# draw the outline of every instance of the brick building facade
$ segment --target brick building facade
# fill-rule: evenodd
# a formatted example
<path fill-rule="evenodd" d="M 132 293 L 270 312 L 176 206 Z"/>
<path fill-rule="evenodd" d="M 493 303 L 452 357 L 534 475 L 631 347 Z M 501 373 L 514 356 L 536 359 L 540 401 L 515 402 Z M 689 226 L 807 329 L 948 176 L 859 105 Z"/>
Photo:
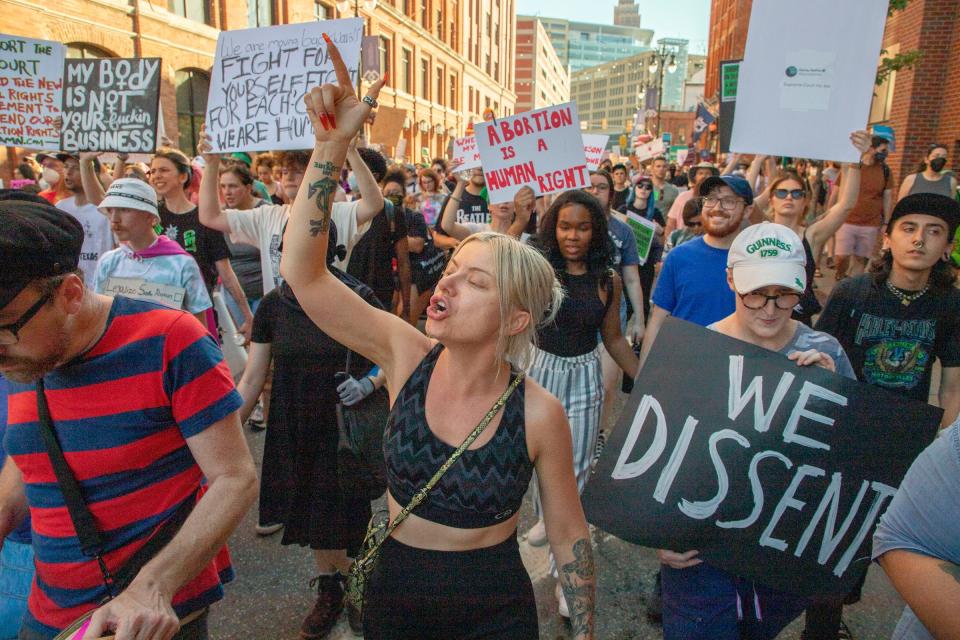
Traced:
<path fill-rule="evenodd" d="M 923 51 L 923 59 L 913 68 L 893 73 L 888 81 L 876 89 L 868 124 L 887 124 L 895 130 L 898 150 L 887 160 L 897 182 L 904 176 L 915 171 L 933 142 L 945 145 L 949 150 L 948 167 L 960 174 L 960 17 L 957 0 L 911 0 L 905 10 L 897 12 L 887 20 L 882 46 L 891 55 L 917 50 Z M 711 19 L 705 96 L 709 99 L 718 93 L 718 72 L 720 60 L 742 58 L 745 47 L 752 0 L 711 0 Z"/>
<path fill-rule="evenodd" d="M 341 14 L 333 0 L 60 0 L 54 4 L 19 0 L 0 0 L 0 11 L 7 34 L 64 42 L 71 57 L 162 57 L 161 104 L 166 137 L 192 156 L 197 132 L 205 112 L 210 70 L 219 31 L 353 16 L 355 5 L 367 24 L 367 32 L 380 37 L 381 68 L 389 73 L 391 85 L 382 91 L 381 103 L 408 111 L 404 135 L 407 159 L 419 160 L 419 150 L 425 147 L 434 155 L 444 153 L 452 137 L 463 135 L 469 121 L 479 120 L 484 109 L 491 108 L 500 116 L 514 112 L 515 0 L 380 0 L 369 13 L 362 2 L 349 2 Z M 10 178 L 17 149 L 0 148 L 0 177 Z"/>
<path fill-rule="evenodd" d="M 515 85 L 517 97 L 516 112 L 528 111 L 566 102 L 570 99 L 570 75 L 558 56 L 540 19 L 529 17 L 518 17 L 516 25 L 516 46 Z"/>

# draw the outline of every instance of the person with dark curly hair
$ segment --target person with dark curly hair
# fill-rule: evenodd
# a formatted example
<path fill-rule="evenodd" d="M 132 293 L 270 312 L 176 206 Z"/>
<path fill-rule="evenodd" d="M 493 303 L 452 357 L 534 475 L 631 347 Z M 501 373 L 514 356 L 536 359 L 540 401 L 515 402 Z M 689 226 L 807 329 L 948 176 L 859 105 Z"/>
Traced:
<path fill-rule="evenodd" d="M 562 402 L 572 432 L 574 472 L 581 494 L 586 485 L 599 431 L 604 392 L 598 336 L 616 363 L 631 379 L 637 374 L 638 360 L 621 331 L 619 312 L 622 289 L 621 279 L 611 267 L 613 247 L 607 233 L 607 216 L 599 200 L 584 191 L 568 191 L 558 197 L 544 215 L 540 237 L 541 248 L 567 293 L 553 321 L 540 328 L 529 375 Z M 539 499 L 534 500 L 539 520 L 527 536 L 531 544 L 544 544 L 546 536 Z M 556 592 L 560 615 L 567 618 L 570 614 L 559 583 Z M 551 567 L 556 576 L 555 562 Z"/>

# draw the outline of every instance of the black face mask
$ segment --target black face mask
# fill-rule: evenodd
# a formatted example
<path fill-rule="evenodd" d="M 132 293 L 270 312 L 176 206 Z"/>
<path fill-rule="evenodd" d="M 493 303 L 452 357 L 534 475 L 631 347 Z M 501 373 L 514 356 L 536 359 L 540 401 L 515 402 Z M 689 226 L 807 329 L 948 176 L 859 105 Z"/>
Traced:
<path fill-rule="evenodd" d="M 929 165 L 932 170 L 933 171 L 938 173 L 943 170 L 946 164 L 947 159 L 942 157 L 938 157 L 930 161 Z"/>
<path fill-rule="evenodd" d="M 875 153 L 875 160 L 880 163 L 883 163 L 886 159 L 888 155 L 888 151 L 879 151 Z"/>

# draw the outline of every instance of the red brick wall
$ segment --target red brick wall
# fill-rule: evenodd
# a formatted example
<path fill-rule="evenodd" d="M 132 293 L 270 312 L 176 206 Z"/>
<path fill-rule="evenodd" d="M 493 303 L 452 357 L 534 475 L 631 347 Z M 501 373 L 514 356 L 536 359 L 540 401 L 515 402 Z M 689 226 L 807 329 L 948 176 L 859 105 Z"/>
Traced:
<path fill-rule="evenodd" d="M 752 4 L 752 0 L 711 0 L 711 11 L 705 89 L 704 95 L 708 99 L 719 91 L 719 63 L 725 60 L 743 58 Z"/>
<path fill-rule="evenodd" d="M 913 69 L 897 72 L 889 121 L 897 136 L 897 152 L 891 155 L 889 162 L 897 183 L 904 176 L 915 171 L 917 165 L 924 157 L 930 142 L 946 144 L 951 151 L 951 164 L 956 169 L 958 162 L 957 156 L 960 137 L 960 79 L 956 78 L 960 70 L 960 21 L 955 0 L 912 0 L 904 11 L 897 13 L 888 20 L 884 40 L 885 48 L 898 43 L 901 53 L 913 50 L 922 50 L 925 56 Z"/>

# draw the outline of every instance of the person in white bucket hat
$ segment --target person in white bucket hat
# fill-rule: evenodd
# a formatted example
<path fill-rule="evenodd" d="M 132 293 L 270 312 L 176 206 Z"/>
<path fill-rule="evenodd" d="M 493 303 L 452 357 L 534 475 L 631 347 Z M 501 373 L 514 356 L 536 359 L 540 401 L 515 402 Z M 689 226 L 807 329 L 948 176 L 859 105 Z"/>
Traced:
<path fill-rule="evenodd" d="M 790 318 L 806 286 L 805 255 L 801 238 L 789 228 L 775 223 L 762 223 L 749 227 L 740 233 L 730 247 L 727 260 L 727 282 L 735 295 L 735 312 L 707 327 L 720 333 L 782 354 L 800 366 L 816 365 L 850 378 L 856 379 L 849 360 L 837 339 Z M 754 637 L 771 640 L 807 607 L 809 599 L 799 595 L 775 590 L 746 580 L 714 566 L 700 558 L 698 549 L 681 552 L 661 549 L 657 552 L 662 565 L 664 639 L 669 640 L 707 637 L 725 639 L 739 637 L 738 627 L 744 625 L 756 630 Z M 698 617 L 712 621 L 703 625 L 701 635 L 692 634 L 689 620 Z M 739 593 L 754 593 L 752 606 L 740 601 Z"/>
<path fill-rule="evenodd" d="M 150 185 L 136 178 L 120 178 L 111 184 L 99 206 L 100 211 L 110 220 L 112 230 L 120 244 L 119 248 L 107 252 L 99 258 L 93 286 L 98 293 L 146 299 L 167 306 L 182 309 L 191 313 L 206 326 L 206 313 L 213 305 L 204 285 L 201 273 L 195 259 L 174 241 L 156 232 L 156 227 L 160 220 L 156 194 Z"/>

